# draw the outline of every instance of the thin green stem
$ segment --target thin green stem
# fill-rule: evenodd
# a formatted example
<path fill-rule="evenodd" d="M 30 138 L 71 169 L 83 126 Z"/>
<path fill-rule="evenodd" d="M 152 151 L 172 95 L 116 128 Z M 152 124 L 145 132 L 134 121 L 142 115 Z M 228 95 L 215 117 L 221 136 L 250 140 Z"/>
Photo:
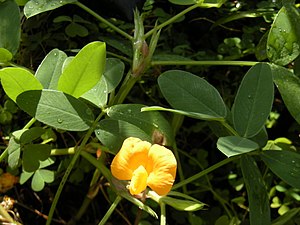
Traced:
<path fill-rule="evenodd" d="M 122 199 L 122 197 L 118 195 L 117 196 L 116 198 L 108 210 L 105 215 L 99 223 L 98 225 L 105 225 L 107 220 L 108 220 L 111 215 L 119 203 Z"/>
<path fill-rule="evenodd" d="M 252 66 L 258 63 L 259 62 L 251 61 L 224 61 L 220 60 L 210 61 L 193 61 L 195 60 L 187 61 L 189 60 L 185 61 L 184 60 L 182 61 L 153 61 L 151 62 L 151 66 L 159 65 L 161 66 L 174 65 L 181 66 L 179 65 L 188 66 L 231 66 Z"/>
<path fill-rule="evenodd" d="M 53 215 L 57 204 L 61 194 L 64 186 L 76 162 L 79 157 L 81 152 L 84 148 L 95 129 L 99 120 L 101 119 L 104 114 L 102 111 L 93 123 L 89 130 L 88 130 L 79 147 L 76 151 L 60 183 L 54 198 L 49 212 L 48 219 L 46 223 L 46 225 L 50 225 L 52 220 Z"/>
<path fill-rule="evenodd" d="M 33 117 L 24 127 L 23 129 L 29 129 L 36 121 L 35 117 L 34 119 Z"/>
<path fill-rule="evenodd" d="M 165 203 L 161 202 L 159 203 L 161 212 L 160 219 L 160 225 L 166 225 L 166 207 Z"/>
<path fill-rule="evenodd" d="M 235 136 L 240 136 L 233 127 L 232 127 L 225 121 L 220 121 L 220 122 L 229 132 Z"/>
<path fill-rule="evenodd" d="M 177 189 L 194 181 L 217 169 L 222 166 L 227 164 L 239 158 L 241 156 L 232 156 L 234 157 L 227 158 L 221 161 L 206 169 L 186 179 L 185 180 L 178 183 L 173 186 L 172 190 L 173 190 Z"/>
<path fill-rule="evenodd" d="M 2 153 L 0 156 L 0 162 L 2 162 L 2 160 L 3 160 L 7 157 L 8 153 L 8 148 L 6 148 Z"/>
<path fill-rule="evenodd" d="M 107 54 L 108 55 L 121 59 L 121 60 L 130 64 L 132 63 L 132 60 L 131 60 L 126 57 L 122 56 L 118 54 L 112 53 L 114 52 L 107 52 L 109 51 L 106 52 Z"/>
<path fill-rule="evenodd" d="M 111 182 L 111 175 L 110 170 L 103 164 L 104 163 L 98 160 L 93 156 L 89 153 L 84 151 L 81 151 L 80 153 L 83 158 L 84 158 L 90 163 L 98 169 L 109 182 Z"/>
<path fill-rule="evenodd" d="M 113 101 L 112 100 L 112 105 L 119 104 L 121 104 L 125 99 L 128 94 L 134 85 L 138 80 L 140 78 L 131 76 L 131 72 L 130 70 L 127 74 L 125 79 L 123 83 L 115 97 Z"/>
<path fill-rule="evenodd" d="M 94 11 L 89 8 L 83 4 L 77 1 L 74 4 L 76 5 L 87 12 L 93 16 L 101 22 L 105 24 L 118 33 L 128 39 L 131 40 L 134 38 L 128 34 L 124 31 L 119 28 L 102 17 Z"/>
<path fill-rule="evenodd" d="M 182 11 L 168 20 L 163 23 L 159 25 L 154 29 L 150 30 L 149 32 L 145 34 L 145 39 L 152 35 L 155 31 L 155 29 L 158 30 L 162 29 L 163 27 L 167 26 L 172 23 L 179 19 L 179 18 L 183 16 L 187 13 L 198 7 L 198 4 L 195 4 L 191 6 Z"/>
<path fill-rule="evenodd" d="M 220 203 L 223 207 L 226 212 L 230 218 L 232 217 L 232 213 L 230 211 L 227 206 L 228 205 L 233 212 L 234 210 L 227 201 L 220 196 L 220 195 L 215 192 L 207 175 L 205 175 L 205 178 L 207 182 L 207 186 L 205 186 L 214 196 Z M 203 170 L 204 168 L 198 160 L 194 157 L 190 156 L 191 155 L 185 152 L 186 151 L 178 150 L 179 152 L 190 160 L 194 162 L 195 164 L 199 166 L 199 168 Z"/>
<path fill-rule="evenodd" d="M 76 215 L 71 220 L 71 225 L 74 220 L 74 224 L 75 223 L 81 219 L 81 218 L 87 210 L 91 203 L 94 198 L 95 198 L 99 191 L 99 186 L 98 181 L 101 174 L 99 170 L 96 168 L 94 171 L 93 177 L 90 183 L 90 185 L 89 190 L 84 199 Z"/>
<path fill-rule="evenodd" d="M 173 151 L 177 160 L 178 168 L 178 170 L 180 181 L 184 181 L 185 179 L 181 164 L 180 159 L 178 152 L 178 151 L 176 143 L 174 143 L 173 146 Z M 187 190 L 186 185 L 183 185 L 182 188 L 183 188 L 183 192 L 186 194 L 187 194 Z"/>

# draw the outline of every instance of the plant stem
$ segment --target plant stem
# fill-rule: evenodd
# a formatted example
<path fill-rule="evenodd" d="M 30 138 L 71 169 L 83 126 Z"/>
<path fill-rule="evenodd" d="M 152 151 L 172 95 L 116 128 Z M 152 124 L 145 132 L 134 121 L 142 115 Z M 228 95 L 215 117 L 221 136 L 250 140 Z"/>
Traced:
<path fill-rule="evenodd" d="M 178 189 L 179 188 L 200 178 L 205 175 L 215 170 L 224 165 L 228 164 L 228 163 L 233 161 L 239 158 L 241 156 L 232 156 L 234 157 L 227 158 L 219 162 L 204 170 L 186 179 L 185 180 L 178 183 L 173 186 L 172 190 Z"/>
<path fill-rule="evenodd" d="M 226 121 L 220 121 L 220 122 L 229 132 L 235 136 L 240 136 L 236 131 L 236 130 L 229 125 Z"/>
<path fill-rule="evenodd" d="M 104 18 L 102 17 L 94 11 L 89 8 L 83 4 L 77 1 L 74 4 L 81 8 L 93 16 L 100 21 L 105 24 L 118 33 L 128 39 L 131 40 L 134 38 L 128 34 L 113 24 L 108 21 Z"/>
<path fill-rule="evenodd" d="M 37 119 L 33 118 L 22 128 L 24 129 L 28 129 L 37 121 L 35 120 Z"/>
<path fill-rule="evenodd" d="M 208 189 L 220 203 L 223 207 L 226 212 L 231 219 L 232 216 L 232 214 L 231 211 L 228 209 L 227 204 L 231 210 L 234 211 L 234 210 L 229 203 L 216 192 L 215 192 L 207 175 L 205 175 L 205 178 L 208 186 L 207 187 Z M 191 156 L 187 153 L 185 151 L 179 150 L 180 154 L 182 154 L 190 160 L 194 162 L 197 165 L 203 170 L 204 168 L 201 164 L 196 158 Z"/>
<path fill-rule="evenodd" d="M 173 146 L 173 151 L 177 160 L 178 168 L 178 170 L 180 181 L 184 181 L 185 179 L 181 164 L 180 159 L 180 157 L 178 153 L 178 149 L 176 143 L 174 143 Z M 187 194 L 187 190 L 186 185 L 183 185 L 183 191 L 186 195 Z"/>
<path fill-rule="evenodd" d="M 87 143 L 90 137 L 94 131 L 96 127 L 98 122 L 105 113 L 103 112 L 101 112 L 85 135 L 79 147 L 76 151 L 60 183 L 54 198 L 49 212 L 48 219 L 46 223 L 46 225 L 50 225 L 52 220 L 53 215 L 57 204 L 61 193 L 66 182 L 76 162 L 79 157 L 81 152 Z"/>
<path fill-rule="evenodd" d="M 187 13 L 198 7 L 198 4 L 195 4 L 191 6 L 182 11 L 168 20 L 161 24 L 156 27 L 157 30 L 159 30 L 168 25 L 172 23 L 178 19 L 183 16 Z M 151 30 L 147 33 L 145 35 L 145 39 L 147 38 L 155 32 L 155 30 L 153 29 Z"/>
<path fill-rule="evenodd" d="M 237 66 L 252 66 L 258 63 L 259 62 L 251 61 L 224 61 L 220 60 L 210 61 L 205 61 L 185 60 L 187 61 L 184 60 L 180 61 L 153 61 L 151 62 L 151 66 L 160 65 L 174 65 L 181 66 L 179 65 L 188 66 L 208 66 L 212 65 L 219 66 L 230 66 L 228 65 Z"/>
<path fill-rule="evenodd" d="M 110 171 L 105 165 L 90 154 L 84 151 L 81 151 L 80 153 L 83 158 L 84 158 L 90 163 L 98 169 L 109 182 L 111 182 L 111 175 Z"/>
<path fill-rule="evenodd" d="M 115 209 L 118 204 L 122 199 L 122 197 L 118 195 L 117 196 L 116 198 L 108 210 L 105 215 L 99 223 L 98 225 L 105 225 L 106 222 L 109 218 Z"/>
<path fill-rule="evenodd" d="M 2 162 L 2 160 L 3 160 L 7 157 L 8 153 L 8 148 L 6 148 L 2 153 L 0 156 L 0 162 Z"/>
<path fill-rule="evenodd" d="M 161 202 L 159 203 L 161 212 L 160 219 L 160 225 L 166 225 L 166 207 L 165 203 Z"/>
<path fill-rule="evenodd" d="M 112 100 L 112 105 L 119 104 L 121 104 L 123 102 L 130 91 L 139 78 L 131 76 L 131 72 L 130 70 L 127 74 L 123 83 L 115 97 L 113 101 Z"/>

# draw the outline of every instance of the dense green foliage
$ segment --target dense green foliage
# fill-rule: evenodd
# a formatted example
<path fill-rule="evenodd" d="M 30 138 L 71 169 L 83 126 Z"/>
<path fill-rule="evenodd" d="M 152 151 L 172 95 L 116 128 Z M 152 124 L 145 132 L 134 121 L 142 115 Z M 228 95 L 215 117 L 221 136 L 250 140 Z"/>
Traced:
<path fill-rule="evenodd" d="M 11 211 L 0 205 L 1 220 L 21 224 L 178 224 L 209 225 L 238 224 L 265 225 L 300 224 L 300 155 L 299 151 L 300 119 L 300 17 L 299 4 L 292 0 L 264 1 L 190 0 L 104 1 L 47 0 L 1 0 L 0 5 L 0 152 L 1 169 L 19 178 L 19 183 L 7 191 L 1 183 L 0 190 L 4 202 L 4 194 L 17 201 Z M 166 146 L 172 150 L 177 160 L 177 177 L 171 192 L 165 196 L 160 196 L 148 189 L 146 195 L 133 196 L 128 192 L 125 181 L 118 180 L 111 175 L 110 164 L 127 137 L 136 137 L 149 142 Z"/>

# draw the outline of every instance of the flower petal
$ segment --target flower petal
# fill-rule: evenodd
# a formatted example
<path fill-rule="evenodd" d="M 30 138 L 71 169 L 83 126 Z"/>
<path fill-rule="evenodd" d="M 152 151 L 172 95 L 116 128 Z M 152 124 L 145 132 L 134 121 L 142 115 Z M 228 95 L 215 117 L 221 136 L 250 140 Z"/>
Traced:
<path fill-rule="evenodd" d="M 133 172 L 141 165 L 145 167 L 146 167 L 148 152 L 151 146 L 150 142 L 142 141 L 138 138 L 130 137 L 126 139 L 125 140 L 120 150 L 114 158 L 111 164 L 111 171 L 113 176 L 120 180 L 129 180 L 133 177 Z"/>
<path fill-rule="evenodd" d="M 146 189 L 147 185 L 147 182 L 148 174 L 146 170 L 143 166 L 139 166 L 133 173 L 133 174 L 130 185 L 129 186 L 129 190 L 132 195 L 136 195 L 139 194 Z"/>
<path fill-rule="evenodd" d="M 176 175 L 177 163 L 176 159 L 173 153 L 168 149 L 162 146 L 155 144 L 150 148 L 148 156 L 149 158 L 146 170 L 151 171 L 147 180 L 147 185 L 155 192 L 160 195 L 166 195 L 170 191 L 175 180 Z"/>

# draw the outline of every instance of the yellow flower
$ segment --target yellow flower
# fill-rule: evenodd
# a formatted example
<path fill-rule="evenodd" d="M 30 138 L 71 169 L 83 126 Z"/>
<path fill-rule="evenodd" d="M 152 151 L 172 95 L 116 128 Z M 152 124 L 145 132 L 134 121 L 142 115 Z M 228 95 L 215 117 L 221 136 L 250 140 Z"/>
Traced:
<path fill-rule="evenodd" d="M 166 195 L 170 191 L 175 180 L 177 164 L 175 157 L 170 150 L 162 146 L 156 144 L 152 145 L 148 142 L 133 137 L 129 137 L 124 141 L 120 150 L 113 160 L 111 166 L 112 175 L 120 180 L 130 180 L 129 190 L 132 195 L 137 195 L 144 191 L 148 186 L 159 195 Z"/>

